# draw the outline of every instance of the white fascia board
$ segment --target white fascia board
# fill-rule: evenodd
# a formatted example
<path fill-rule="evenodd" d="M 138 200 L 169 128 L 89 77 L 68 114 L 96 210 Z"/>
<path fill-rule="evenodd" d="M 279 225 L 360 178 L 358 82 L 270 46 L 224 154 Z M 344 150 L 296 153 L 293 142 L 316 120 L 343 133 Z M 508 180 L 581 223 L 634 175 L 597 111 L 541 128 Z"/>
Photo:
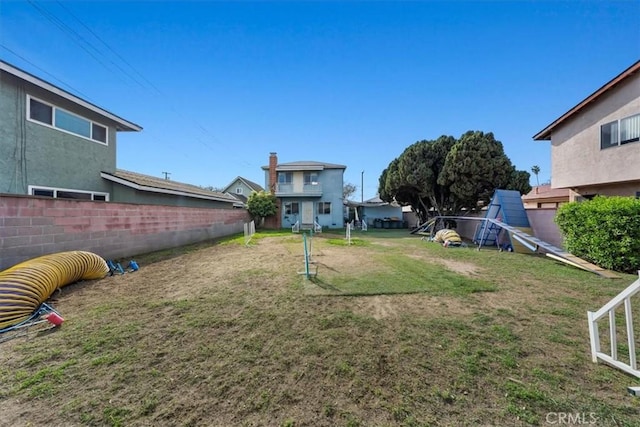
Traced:
<path fill-rule="evenodd" d="M 126 131 L 141 131 L 142 127 L 132 122 L 126 120 L 70 93 L 30 74 L 24 71 L 14 67 L 0 60 L 0 70 L 4 71 L 61 97 L 92 111 L 117 123 L 121 126 L 121 130 Z"/>

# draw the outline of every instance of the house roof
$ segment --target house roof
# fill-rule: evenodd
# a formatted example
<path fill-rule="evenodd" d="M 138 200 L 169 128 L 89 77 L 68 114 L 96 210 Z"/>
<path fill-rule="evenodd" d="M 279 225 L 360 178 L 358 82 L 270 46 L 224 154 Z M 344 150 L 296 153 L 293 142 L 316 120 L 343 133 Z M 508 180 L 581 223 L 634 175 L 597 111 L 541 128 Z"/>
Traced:
<path fill-rule="evenodd" d="M 362 202 L 349 201 L 349 200 L 345 201 L 345 205 L 352 207 L 360 206 L 365 207 L 379 207 L 383 206 L 400 207 L 400 206 L 395 200 L 390 203 L 382 200 L 378 195 L 374 197 L 366 200 Z"/>
<path fill-rule="evenodd" d="M 248 202 L 248 197 L 242 194 L 240 194 L 229 192 L 225 192 L 225 196 L 226 195 L 233 197 L 239 201 L 244 205 Z"/>
<path fill-rule="evenodd" d="M 276 171 L 289 171 L 312 170 L 337 169 L 346 169 L 347 167 L 343 165 L 313 161 L 297 161 L 293 162 L 283 163 L 278 163 L 276 167 Z M 262 166 L 262 170 L 268 170 L 270 166 Z"/>
<path fill-rule="evenodd" d="M 534 134 L 533 140 L 550 140 L 552 132 L 559 126 L 561 125 L 592 103 L 597 101 L 599 97 L 600 97 L 614 88 L 640 71 L 640 60 L 639 60 L 586 98 L 564 114 L 535 135 Z"/>
<path fill-rule="evenodd" d="M 551 184 L 542 185 L 533 187 L 531 191 L 525 195 L 522 196 L 523 201 L 544 200 L 550 200 L 569 201 L 569 188 L 551 188 Z"/>
<path fill-rule="evenodd" d="M 233 203 L 238 203 L 234 197 L 224 194 L 204 189 L 197 186 L 137 173 L 118 169 L 115 173 L 101 172 L 101 177 L 108 180 L 137 190 L 151 192 L 175 195 Z"/>
<path fill-rule="evenodd" d="M 241 181 L 242 182 L 252 190 L 257 192 L 260 191 L 264 191 L 264 188 L 260 185 L 254 182 L 240 176 L 238 176 L 228 185 L 221 192 L 226 193 L 237 181 Z"/>
<path fill-rule="evenodd" d="M 112 113 L 66 91 L 31 74 L 12 65 L 0 60 L 0 70 L 19 78 L 54 94 L 66 99 L 87 109 L 111 120 L 117 124 L 116 129 L 119 131 L 141 131 L 142 127 L 132 122 L 126 120 Z"/>

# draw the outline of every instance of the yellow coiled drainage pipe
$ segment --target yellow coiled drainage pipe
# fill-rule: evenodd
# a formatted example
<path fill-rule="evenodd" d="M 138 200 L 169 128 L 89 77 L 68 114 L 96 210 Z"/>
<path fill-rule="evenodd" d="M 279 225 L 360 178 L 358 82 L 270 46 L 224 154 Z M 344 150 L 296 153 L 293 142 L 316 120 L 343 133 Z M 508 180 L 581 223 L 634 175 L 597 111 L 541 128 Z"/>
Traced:
<path fill-rule="evenodd" d="M 23 262 L 0 272 L 0 330 L 20 323 L 26 320 L 59 288 L 77 281 L 103 278 L 110 271 L 104 259 L 94 253 L 82 251 L 71 251 L 46 255 Z"/>

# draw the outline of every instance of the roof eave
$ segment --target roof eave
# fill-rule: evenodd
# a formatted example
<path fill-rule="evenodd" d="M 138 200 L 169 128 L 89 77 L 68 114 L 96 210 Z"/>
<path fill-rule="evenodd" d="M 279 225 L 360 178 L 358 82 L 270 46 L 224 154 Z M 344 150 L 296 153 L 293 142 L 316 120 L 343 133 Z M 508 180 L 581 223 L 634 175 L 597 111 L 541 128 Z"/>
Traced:
<path fill-rule="evenodd" d="M 8 73 L 59 96 L 77 104 L 85 108 L 103 116 L 113 121 L 117 124 L 116 129 L 119 131 L 141 131 L 142 127 L 132 122 L 126 120 L 64 90 L 37 77 L 27 72 L 13 66 L 3 61 L 0 61 L 0 70 Z"/>
<path fill-rule="evenodd" d="M 176 195 L 194 198 L 224 202 L 233 204 L 237 202 L 237 199 L 222 198 L 214 196 L 209 196 L 193 193 L 181 191 L 148 186 L 137 184 L 133 182 L 113 175 L 105 172 L 101 172 L 101 177 L 110 181 L 132 188 L 136 190 L 166 194 Z"/>
<path fill-rule="evenodd" d="M 600 96 L 612 89 L 622 82 L 636 73 L 640 70 L 640 59 L 621 73 L 605 84 L 553 122 L 535 135 L 533 137 L 534 140 L 551 140 L 551 135 L 554 129 L 591 103 L 596 101 Z"/>

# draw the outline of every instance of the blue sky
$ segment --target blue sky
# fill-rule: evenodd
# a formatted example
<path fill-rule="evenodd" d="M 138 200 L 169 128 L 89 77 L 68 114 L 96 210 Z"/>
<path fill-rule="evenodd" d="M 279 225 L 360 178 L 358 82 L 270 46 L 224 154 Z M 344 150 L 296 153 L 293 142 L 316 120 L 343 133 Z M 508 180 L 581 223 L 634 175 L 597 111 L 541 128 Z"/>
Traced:
<path fill-rule="evenodd" d="M 363 176 L 365 200 L 375 195 L 381 171 L 411 143 L 444 135 L 459 136 L 467 130 L 492 131 L 517 169 L 530 171 L 533 165 L 541 166 L 540 182 L 550 180 L 550 142 L 533 142 L 532 136 L 640 58 L 640 1 L 555 1 L 295 2 L 43 1 L 0 1 L 0 58 L 144 127 L 141 133 L 119 133 L 117 167 L 159 177 L 169 171 L 173 180 L 204 186 L 224 187 L 239 175 L 264 185 L 262 166 L 267 164 L 269 152 L 277 152 L 280 162 L 313 160 L 347 165 L 345 180 L 359 187 L 355 199 L 360 197 Z"/>

